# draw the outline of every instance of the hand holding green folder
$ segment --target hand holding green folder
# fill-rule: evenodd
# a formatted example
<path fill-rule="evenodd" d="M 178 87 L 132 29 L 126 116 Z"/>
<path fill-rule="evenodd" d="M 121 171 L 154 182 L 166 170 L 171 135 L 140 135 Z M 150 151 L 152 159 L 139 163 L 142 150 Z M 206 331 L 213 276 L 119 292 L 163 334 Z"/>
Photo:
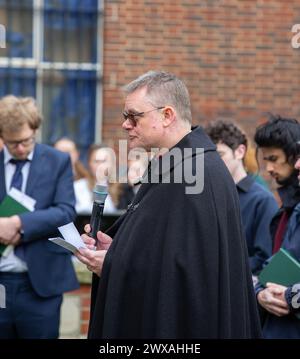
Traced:
<path fill-rule="evenodd" d="M 266 283 L 270 282 L 286 286 L 289 286 L 300 282 L 300 263 L 294 258 L 284 249 L 280 248 L 280 249 L 271 259 L 269 263 L 265 266 L 261 272 L 258 277 L 261 284 L 266 285 Z"/>
<path fill-rule="evenodd" d="M 0 205 L 0 217 L 8 217 L 20 214 L 34 210 L 35 200 L 34 200 L 28 196 L 14 188 L 13 187 L 3 200 Z M 3 255 L 9 246 L 0 243 L 0 256 Z"/>

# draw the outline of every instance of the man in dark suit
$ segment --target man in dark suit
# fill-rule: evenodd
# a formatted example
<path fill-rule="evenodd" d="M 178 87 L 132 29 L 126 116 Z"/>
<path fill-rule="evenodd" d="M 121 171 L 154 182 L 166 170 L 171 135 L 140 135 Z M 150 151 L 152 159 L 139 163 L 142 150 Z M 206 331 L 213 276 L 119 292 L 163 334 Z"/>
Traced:
<path fill-rule="evenodd" d="M 0 136 L 4 143 L 4 147 L 0 154 L 0 203 L 9 191 L 13 187 L 33 198 L 36 202 L 34 211 L 8 217 L 0 217 L 0 243 L 7 245 L 12 245 L 12 250 L 0 258 L 0 283 L 5 286 L 6 294 L 5 308 L 0 311 L 0 338 L 58 338 L 60 310 L 63 292 L 76 289 L 78 285 L 69 253 L 63 249 L 53 244 L 46 239 L 57 235 L 57 227 L 72 221 L 75 217 L 75 203 L 71 164 L 68 155 L 60 152 L 48 146 L 35 143 L 36 132 L 40 125 L 41 119 L 33 98 L 18 98 L 14 96 L 6 96 L 0 100 Z"/>

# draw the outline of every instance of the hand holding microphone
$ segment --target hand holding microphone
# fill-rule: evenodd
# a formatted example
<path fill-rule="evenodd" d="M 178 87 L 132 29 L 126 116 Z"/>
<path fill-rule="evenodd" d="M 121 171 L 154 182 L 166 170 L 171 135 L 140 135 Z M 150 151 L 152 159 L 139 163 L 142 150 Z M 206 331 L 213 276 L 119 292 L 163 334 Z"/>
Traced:
<path fill-rule="evenodd" d="M 87 268 L 99 276 L 101 275 L 103 263 L 108 249 L 113 239 L 100 231 L 102 213 L 103 215 L 104 204 L 107 194 L 107 186 L 100 185 L 96 185 L 93 191 L 94 200 L 92 213 L 90 221 L 90 225 L 85 225 L 85 230 L 88 235 L 84 234 L 82 236 L 83 240 L 87 246 L 87 248 L 80 248 L 76 254 L 76 256 L 82 263 L 86 264 Z M 96 251 L 91 248 L 97 247 Z"/>
<path fill-rule="evenodd" d="M 93 239 L 90 235 L 91 229 L 90 224 L 86 224 L 84 228 L 85 234 L 82 234 L 82 238 L 88 249 L 95 250 L 96 247 L 96 250 L 108 250 L 112 242 L 112 238 L 108 235 L 99 230 L 97 233 L 97 240 Z"/>
<path fill-rule="evenodd" d="M 91 225 L 87 224 L 84 229 L 87 234 L 83 234 L 82 237 L 83 240 L 87 246 L 87 248 L 80 248 L 78 252 L 75 254 L 78 259 L 87 266 L 88 270 L 92 271 L 94 273 L 99 276 L 101 275 L 104 260 L 107 252 L 112 242 L 112 238 L 106 234 L 100 231 L 97 234 L 97 241 L 89 236 L 90 230 L 90 226 Z M 97 250 L 94 250 L 96 244 Z"/>
<path fill-rule="evenodd" d="M 97 240 L 97 233 L 100 229 L 101 225 L 101 221 L 104 207 L 105 200 L 107 196 L 108 192 L 107 190 L 107 186 L 103 185 L 96 184 L 96 185 L 93 191 L 93 200 L 94 198 L 92 213 L 90 221 L 91 231 L 89 235 L 96 240 Z"/>

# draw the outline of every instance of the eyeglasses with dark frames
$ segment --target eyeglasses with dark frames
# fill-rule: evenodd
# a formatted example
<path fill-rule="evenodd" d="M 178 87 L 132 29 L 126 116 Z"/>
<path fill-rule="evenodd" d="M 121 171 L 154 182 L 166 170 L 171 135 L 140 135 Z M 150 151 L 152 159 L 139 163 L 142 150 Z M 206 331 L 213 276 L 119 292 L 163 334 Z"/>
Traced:
<path fill-rule="evenodd" d="M 123 117 L 125 121 L 128 120 L 131 126 L 135 127 L 136 126 L 138 121 L 136 118 L 137 117 L 142 117 L 146 114 L 156 110 L 160 110 L 164 108 L 165 106 L 161 107 L 158 107 L 151 110 L 137 113 L 129 113 L 126 111 L 123 112 Z"/>
<path fill-rule="evenodd" d="M 32 134 L 31 136 L 25 139 L 16 141 L 7 141 L 5 140 L 3 141 L 8 148 L 17 148 L 19 144 L 25 147 L 26 147 L 34 143 L 35 141 L 35 134 Z"/>

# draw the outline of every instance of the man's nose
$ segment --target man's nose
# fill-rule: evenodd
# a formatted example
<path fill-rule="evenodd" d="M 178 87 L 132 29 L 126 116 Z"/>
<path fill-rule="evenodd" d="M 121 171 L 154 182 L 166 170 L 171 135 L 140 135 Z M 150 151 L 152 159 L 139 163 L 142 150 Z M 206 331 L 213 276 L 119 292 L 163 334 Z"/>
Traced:
<path fill-rule="evenodd" d="M 132 128 L 132 126 L 129 120 L 127 119 L 128 120 L 124 120 L 122 124 L 122 128 L 125 130 L 128 130 Z"/>
<path fill-rule="evenodd" d="M 26 147 L 21 143 L 17 143 L 16 145 L 16 149 L 22 149 L 22 150 Z"/>
<path fill-rule="evenodd" d="M 274 166 L 271 162 L 267 162 L 266 165 L 266 171 L 270 173 L 274 171 Z"/>

